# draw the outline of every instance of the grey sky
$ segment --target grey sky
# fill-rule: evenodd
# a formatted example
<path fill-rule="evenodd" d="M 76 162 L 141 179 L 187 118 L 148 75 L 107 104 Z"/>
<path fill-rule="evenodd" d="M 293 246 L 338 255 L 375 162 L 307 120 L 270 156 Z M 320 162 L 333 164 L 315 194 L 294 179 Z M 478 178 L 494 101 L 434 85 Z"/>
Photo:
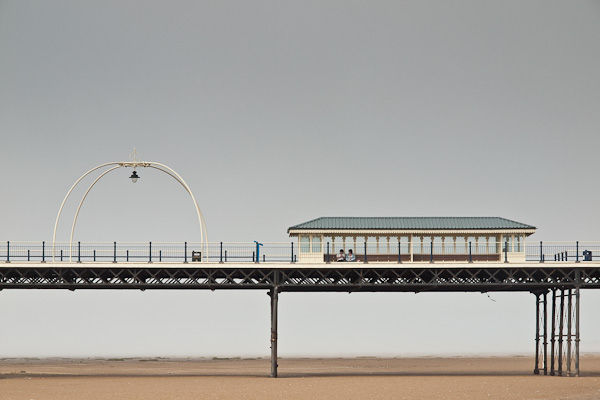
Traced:
<path fill-rule="evenodd" d="M 15 241 L 50 240 L 57 210 L 70 185 L 86 170 L 105 162 L 126 160 L 134 145 L 144 160 L 161 162 L 175 168 L 191 186 L 205 215 L 211 241 L 285 241 L 287 227 L 320 216 L 502 216 L 539 227 L 533 240 L 599 240 L 597 154 L 600 147 L 600 3 L 596 1 L 409 1 L 198 2 L 118 1 L 0 1 L 0 161 L 3 173 L 0 239 Z M 6 328 L 0 331 L 1 355 L 191 354 L 266 354 L 268 350 L 268 301 L 264 293 L 132 292 L 50 292 L 1 291 L 0 310 Z M 534 299 L 528 294 L 478 295 L 283 294 L 281 300 L 281 354 L 401 354 L 409 352 L 533 352 Z M 77 241 L 195 241 L 199 234 L 191 203 L 179 185 L 157 172 L 143 170 L 136 186 L 127 181 L 130 171 L 120 171 L 103 179 L 89 196 L 78 220 Z M 600 295 L 583 292 L 582 350 L 600 351 L 600 322 L 591 320 L 594 305 L 600 304 Z M 59 230 L 59 240 L 68 239 L 69 221 Z M 342 182 L 348 188 L 342 194 L 333 187 Z M 427 336 L 430 332 L 448 332 L 447 337 Z"/>

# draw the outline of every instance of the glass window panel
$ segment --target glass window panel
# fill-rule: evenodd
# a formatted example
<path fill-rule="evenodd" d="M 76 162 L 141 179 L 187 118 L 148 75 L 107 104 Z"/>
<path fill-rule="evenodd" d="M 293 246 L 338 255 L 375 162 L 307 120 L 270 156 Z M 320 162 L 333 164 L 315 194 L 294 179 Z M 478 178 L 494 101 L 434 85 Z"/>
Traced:
<path fill-rule="evenodd" d="M 468 252 L 468 248 L 466 242 L 466 238 L 462 236 L 458 236 L 460 237 L 456 237 L 456 254 L 465 254 Z"/>
<path fill-rule="evenodd" d="M 498 238 L 495 236 L 489 236 L 488 238 L 489 242 L 489 246 L 488 253 L 491 254 L 497 254 L 498 252 L 498 242 L 497 244 Z"/>
<path fill-rule="evenodd" d="M 316 252 L 315 253 L 321 252 L 321 236 L 313 236 L 312 239 L 312 252 Z"/>
<path fill-rule="evenodd" d="M 400 245 L 400 249 L 402 254 L 408 254 L 409 252 L 409 237 L 405 236 L 399 238 Z"/>
<path fill-rule="evenodd" d="M 477 248 L 477 253 L 480 254 L 487 254 L 487 237 L 483 236 L 480 236 L 476 239 L 478 239 Z"/>
<path fill-rule="evenodd" d="M 522 236 L 518 235 L 519 236 L 515 236 L 514 249 L 515 252 L 521 252 L 523 251 L 522 244 Z"/>
<path fill-rule="evenodd" d="M 513 252 L 513 243 L 511 235 L 505 235 L 504 238 L 504 247 L 505 247 L 507 252 Z"/>
<path fill-rule="evenodd" d="M 443 238 L 438 236 L 439 237 L 433 237 L 433 253 L 436 254 L 442 254 Z M 428 248 L 429 252 L 431 252 L 431 248 Z"/>
<path fill-rule="evenodd" d="M 309 236 L 305 235 L 301 235 L 300 238 L 300 252 L 304 253 L 308 253 L 310 248 L 309 245 Z"/>
<path fill-rule="evenodd" d="M 413 252 L 416 254 L 428 254 L 430 250 L 429 246 L 430 246 L 431 241 L 430 237 L 413 237 Z"/>

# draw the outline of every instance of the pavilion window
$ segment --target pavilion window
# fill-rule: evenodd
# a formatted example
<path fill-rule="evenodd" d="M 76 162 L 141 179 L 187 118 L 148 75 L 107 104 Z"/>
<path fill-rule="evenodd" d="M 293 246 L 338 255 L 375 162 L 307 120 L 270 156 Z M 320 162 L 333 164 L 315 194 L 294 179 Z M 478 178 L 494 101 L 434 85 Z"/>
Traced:
<path fill-rule="evenodd" d="M 514 252 L 523 252 L 523 236 L 521 235 L 515 235 L 514 238 Z"/>
<path fill-rule="evenodd" d="M 314 253 L 318 253 L 322 251 L 322 246 L 321 248 L 322 242 L 322 236 L 318 235 L 314 235 L 313 237 L 312 235 L 312 252 Z"/>
<path fill-rule="evenodd" d="M 491 254 L 498 253 L 498 246 L 497 242 L 498 238 L 495 236 L 489 236 L 488 239 L 488 253 Z"/>
<path fill-rule="evenodd" d="M 352 249 L 354 254 L 363 254 L 364 252 L 364 242 L 367 241 L 367 237 L 361 236 L 355 236 L 353 241 L 349 248 L 351 248 Z"/>
<path fill-rule="evenodd" d="M 446 254 L 454 254 L 455 252 L 455 239 L 457 239 L 453 236 L 445 236 L 443 239 L 443 244 L 444 248 L 443 252 Z"/>
<path fill-rule="evenodd" d="M 429 246 L 431 241 L 431 238 L 426 236 L 416 236 L 415 238 L 414 236 L 413 252 L 416 254 L 424 254 L 429 250 Z"/>
<path fill-rule="evenodd" d="M 308 235 L 300 235 L 300 252 L 303 253 L 308 253 L 310 250 L 310 239 Z"/>
<path fill-rule="evenodd" d="M 377 254 L 379 253 L 378 249 L 379 245 L 379 237 L 375 236 L 371 237 L 367 236 L 364 238 L 367 244 L 367 250 L 368 254 Z M 357 246 L 362 246 L 363 250 L 364 248 L 364 242 L 359 243 L 361 244 L 357 243 Z"/>
<path fill-rule="evenodd" d="M 398 238 L 398 240 L 400 243 L 400 252 L 403 254 L 408 254 L 410 251 L 410 238 L 407 236 L 403 236 Z M 396 242 L 395 245 L 390 247 L 392 248 L 390 249 L 394 249 L 393 253 L 396 254 L 398 250 Z"/>
<path fill-rule="evenodd" d="M 513 252 L 513 239 L 511 235 L 505 235 L 504 238 L 504 245 L 506 249 L 507 252 Z"/>
<path fill-rule="evenodd" d="M 439 236 L 434 236 L 436 237 L 432 237 L 433 245 L 433 250 L 434 254 L 442 254 L 443 246 L 443 237 Z M 431 251 L 430 247 L 428 250 Z"/>
<path fill-rule="evenodd" d="M 456 243 L 456 247 L 455 254 L 465 254 L 469 251 L 468 250 L 466 243 L 466 238 L 463 236 L 457 236 L 459 237 L 455 237 Z"/>
<path fill-rule="evenodd" d="M 486 254 L 488 253 L 487 246 L 487 237 L 485 236 L 479 236 L 477 239 L 477 253 L 480 254 Z"/>

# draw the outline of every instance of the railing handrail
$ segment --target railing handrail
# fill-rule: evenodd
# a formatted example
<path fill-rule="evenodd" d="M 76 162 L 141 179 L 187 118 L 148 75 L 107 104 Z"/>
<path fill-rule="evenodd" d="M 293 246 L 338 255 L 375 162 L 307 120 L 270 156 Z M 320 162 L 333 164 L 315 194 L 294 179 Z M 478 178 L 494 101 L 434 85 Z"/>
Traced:
<path fill-rule="evenodd" d="M 96 242 L 57 242 L 51 251 L 48 241 L 8 241 L 0 242 L 0 261 L 35 261 L 48 262 L 53 250 L 55 257 L 51 260 L 79 262 L 111 261 L 116 262 L 164 262 L 176 260 L 183 262 L 271 262 L 317 262 L 330 263 L 336 260 L 337 248 L 352 249 L 361 262 L 443 262 L 538 262 L 593 261 L 594 253 L 597 260 L 600 256 L 600 241 L 535 241 L 517 242 L 495 241 L 412 241 L 392 241 L 388 242 L 362 241 L 339 243 L 327 241 L 310 243 L 302 243 L 291 237 L 289 241 L 273 242 L 187 242 L 183 241 L 155 242 L 151 241 L 137 242 L 100 241 Z"/>
<path fill-rule="evenodd" d="M 147 244 L 150 242 L 160 244 L 181 244 L 185 243 L 192 244 L 202 244 L 202 242 L 184 241 L 117 241 L 117 243 L 138 244 Z M 596 243 L 600 244 L 600 240 L 596 241 L 573 241 L 549 241 L 543 240 L 543 245 L 547 244 L 560 243 L 564 244 L 587 243 Z M 221 243 L 236 244 L 248 244 L 255 245 L 255 241 L 211 241 L 206 243 L 214 245 Z M 288 241 L 259 241 L 259 243 L 268 244 L 288 244 L 292 241 L 298 244 L 298 240 L 295 238 Z M 23 243 L 40 243 L 44 242 L 48 244 L 53 242 L 46 240 L 24 241 L 16 241 L 10 240 L 10 243 L 18 244 Z M 116 241 L 85 241 L 80 241 L 81 244 L 87 243 L 102 244 L 112 244 Z M 534 241 L 530 240 L 522 242 L 523 245 L 539 245 L 540 241 Z M 490 241 L 489 243 L 503 244 L 506 241 Z M 456 243 L 476 243 L 473 241 L 464 240 Z M 370 240 L 366 242 L 370 245 L 374 245 L 378 242 Z M 64 244 L 69 245 L 68 241 L 56 242 L 56 244 Z M 390 245 L 397 245 L 399 241 L 390 241 Z M 386 246 L 388 242 L 380 242 L 380 246 Z M 434 242 L 434 245 L 441 245 L 445 242 Z M 408 242 L 401 241 L 402 245 L 408 245 Z M 365 241 L 359 241 L 355 242 L 362 245 Z M 346 246 L 354 243 L 352 242 L 346 242 Z M 0 243 L 6 243 L 7 239 L 3 241 L 0 241 Z M 419 241 L 414 241 L 411 243 L 422 243 Z M 341 243 L 329 241 L 331 243 L 339 244 Z M 327 241 L 321 242 L 326 245 Z M 310 244 L 300 243 L 307 246 Z M 77 243 L 78 241 L 74 241 L 73 244 Z M 423 242 L 428 244 L 432 242 Z"/>

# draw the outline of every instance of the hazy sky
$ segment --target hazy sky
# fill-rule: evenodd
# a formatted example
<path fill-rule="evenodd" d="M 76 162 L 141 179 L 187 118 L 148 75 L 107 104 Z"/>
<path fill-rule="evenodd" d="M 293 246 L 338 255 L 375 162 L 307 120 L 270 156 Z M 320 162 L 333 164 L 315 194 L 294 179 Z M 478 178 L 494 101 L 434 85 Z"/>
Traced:
<path fill-rule="evenodd" d="M 134 145 L 144 160 L 165 163 L 180 173 L 193 190 L 203 212 L 211 241 L 285 241 L 287 227 L 320 216 L 500 216 L 539 227 L 532 240 L 598 240 L 598 151 L 600 147 L 600 1 L 168 1 L 0 1 L 0 161 L 4 177 L 0 192 L 0 241 L 51 241 L 56 213 L 67 190 L 81 174 L 100 163 L 126 160 Z M 220 292 L 16 291 L 0 291 L 0 356 L 31 355 L 267 355 L 269 350 L 269 302 L 264 292 Z M 280 355 L 429 354 L 477 352 L 534 353 L 534 296 L 527 294 L 470 294 L 283 294 L 280 301 Z M 135 186 L 127 178 L 132 171 L 123 169 L 105 177 L 90 194 L 78 220 L 76 241 L 197 241 L 199 231 L 190 199 L 177 183 L 160 172 L 143 169 Z M 600 351 L 600 322 L 594 317 L 600 294 L 582 293 L 582 351 Z M 67 241 L 75 204 L 70 204 L 57 239 Z"/>

